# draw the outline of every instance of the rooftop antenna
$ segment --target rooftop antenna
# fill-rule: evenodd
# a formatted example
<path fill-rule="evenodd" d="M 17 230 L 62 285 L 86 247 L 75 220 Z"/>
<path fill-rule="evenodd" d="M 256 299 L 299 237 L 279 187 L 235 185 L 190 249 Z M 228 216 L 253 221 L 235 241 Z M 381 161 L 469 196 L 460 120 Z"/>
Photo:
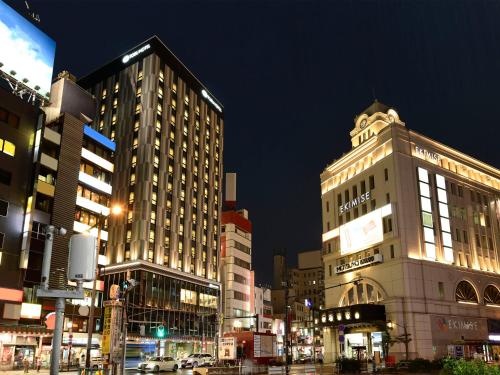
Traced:
<path fill-rule="evenodd" d="M 29 4 L 27 0 L 25 0 L 25 3 L 28 15 L 32 18 L 35 22 L 40 23 L 40 18 L 39 14 L 34 12 L 35 11 L 31 11 Z"/>

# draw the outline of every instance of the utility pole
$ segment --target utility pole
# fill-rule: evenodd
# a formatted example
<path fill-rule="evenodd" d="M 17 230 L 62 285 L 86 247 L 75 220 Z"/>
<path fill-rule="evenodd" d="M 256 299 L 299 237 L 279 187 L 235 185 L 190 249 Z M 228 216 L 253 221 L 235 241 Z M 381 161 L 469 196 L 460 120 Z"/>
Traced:
<path fill-rule="evenodd" d="M 62 343 L 65 302 L 65 298 L 72 299 L 84 299 L 83 280 L 77 279 L 77 290 L 55 290 L 49 289 L 50 268 L 53 248 L 53 238 L 55 234 L 63 236 L 67 233 L 64 228 L 57 228 L 52 225 L 47 225 L 46 229 L 44 249 L 44 256 L 42 266 L 42 274 L 40 287 L 37 291 L 37 297 L 42 297 L 55 298 L 55 311 L 56 317 L 54 330 L 53 334 L 50 373 L 51 375 L 55 375 L 59 374 L 60 360 Z M 70 241 L 70 267 L 72 262 L 73 253 Z"/>

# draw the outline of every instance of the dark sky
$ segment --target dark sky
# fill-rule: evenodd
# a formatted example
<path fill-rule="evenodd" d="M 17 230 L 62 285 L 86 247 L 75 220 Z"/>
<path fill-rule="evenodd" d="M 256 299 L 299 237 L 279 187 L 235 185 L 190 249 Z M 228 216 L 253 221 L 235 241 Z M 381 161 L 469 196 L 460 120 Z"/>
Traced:
<path fill-rule="evenodd" d="M 253 238 L 254 264 L 257 281 L 271 281 L 273 248 L 286 248 L 293 264 L 298 251 L 321 248 L 320 173 L 328 163 L 350 149 L 349 131 L 353 128 L 353 117 L 370 104 L 374 95 L 381 101 L 396 108 L 408 127 L 443 142 L 495 166 L 500 166 L 499 140 L 500 70 L 500 1 L 326 1 L 188 1 L 103 1 L 33 0 L 29 3 L 40 13 L 43 29 L 57 41 L 56 72 L 66 68 L 78 76 L 84 75 L 154 34 L 158 35 L 216 96 L 225 105 L 225 171 L 237 171 L 239 207 L 248 209 L 254 228 Z"/>

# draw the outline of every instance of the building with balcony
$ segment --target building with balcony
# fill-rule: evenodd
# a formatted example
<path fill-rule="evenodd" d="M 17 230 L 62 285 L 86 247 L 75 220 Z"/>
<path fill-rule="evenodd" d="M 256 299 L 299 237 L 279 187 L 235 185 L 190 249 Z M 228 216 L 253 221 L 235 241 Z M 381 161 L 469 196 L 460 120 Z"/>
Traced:
<path fill-rule="evenodd" d="M 462 152 L 407 128 L 396 110 L 376 101 L 356 117 L 351 135 L 352 149 L 326 167 L 321 176 L 323 223 L 323 258 L 325 270 L 325 309 L 322 313 L 326 360 L 332 360 L 341 355 L 351 356 L 360 351 L 362 357 L 382 357 L 381 340 L 388 321 L 393 329 L 388 332 L 394 337 L 408 333 L 412 340 L 409 344 L 409 357 L 440 358 L 445 356 L 494 358 L 498 351 L 500 308 L 499 278 L 500 170 Z M 400 343 L 390 349 L 399 360 L 406 356 L 404 344 Z"/>
<path fill-rule="evenodd" d="M 113 187 L 112 200 L 123 207 L 125 214 L 109 222 L 109 243 L 106 253 L 110 263 L 105 270 L 107 285 L 120 283 L 129 278 L 138 280 L 141 286 L 130 295 L 130 312 L 129 339 L 131 344 L 148 346 L 152 342 L 158 343 L 156 353 L 176 357 L 199 352 L 215 353 L 215 337 L 218 332 L 217 313 L 220 294 L 219 270 L 221 179 L 224 122 L 222 105 L 196 77 L 156 36 L 141 43 L 105 65 L 79 80 L 79 84 L 97 98 L 97 109 L 92 128 L 116 142 L 115 171 L 111 183 Z M 157 336 L 157 328 L 162 325 L 165 329 L 163 338 Z"/>

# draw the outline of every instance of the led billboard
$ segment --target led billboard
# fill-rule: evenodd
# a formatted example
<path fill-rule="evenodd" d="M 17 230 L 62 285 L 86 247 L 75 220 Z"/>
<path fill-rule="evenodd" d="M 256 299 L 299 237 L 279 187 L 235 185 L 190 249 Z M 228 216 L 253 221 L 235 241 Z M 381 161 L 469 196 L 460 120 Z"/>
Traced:
<path fill-rule="evenodd" d="M 375 244 L 383 241 L 383 233 L 382 210 L 378 209 L 341 226 L 339 231 L 340 233 L 340 239 L 341 253 L 342 255 L 365 249 Z"/>
<path fill-rule="evenodd" d="M 0 1 L 0 70 L 34 90 L 43 96 L 48 96 L 51 86 L 53 66 L 55 54 L 55 42 L 30 22 L 1 0 Z"/>

